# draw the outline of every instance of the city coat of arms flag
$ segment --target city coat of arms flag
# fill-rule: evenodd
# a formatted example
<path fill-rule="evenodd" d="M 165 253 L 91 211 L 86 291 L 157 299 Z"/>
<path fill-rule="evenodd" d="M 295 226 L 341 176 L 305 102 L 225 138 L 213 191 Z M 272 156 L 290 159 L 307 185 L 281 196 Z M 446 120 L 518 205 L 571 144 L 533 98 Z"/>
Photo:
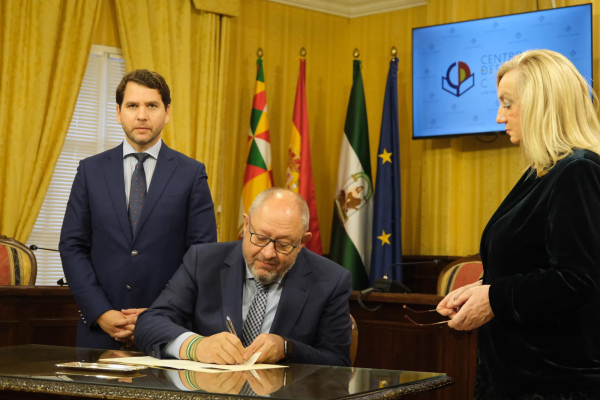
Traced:
<path fill-rule="evenodd" d="M 265 81 L 262 58 L 257 59 L 257 73 L 252 108 L 250 126 L 247 142 L 247 159 L 243 182 L 242 196 L 240 206 L 238 228 L 238 236 L 241 237 L 243 226 L 243 214 L 248 212 L 250 206 L 258 194 L 267 189 L 273 187 L 273 175 L 271 163 L 271 148 L 267 108 Z"/>

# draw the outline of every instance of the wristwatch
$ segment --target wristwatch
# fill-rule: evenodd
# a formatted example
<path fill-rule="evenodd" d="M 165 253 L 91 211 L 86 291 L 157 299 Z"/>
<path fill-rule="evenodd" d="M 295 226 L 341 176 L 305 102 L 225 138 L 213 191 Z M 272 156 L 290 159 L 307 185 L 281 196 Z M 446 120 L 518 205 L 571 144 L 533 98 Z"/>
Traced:
<path fill-rule="evenodd" d="M 284 358 L 279 361 L 284 362 L 290 360 L 293 355 L 294 343 L 293 341 L 285 337 L 281 337 L 284 339 Z"/>

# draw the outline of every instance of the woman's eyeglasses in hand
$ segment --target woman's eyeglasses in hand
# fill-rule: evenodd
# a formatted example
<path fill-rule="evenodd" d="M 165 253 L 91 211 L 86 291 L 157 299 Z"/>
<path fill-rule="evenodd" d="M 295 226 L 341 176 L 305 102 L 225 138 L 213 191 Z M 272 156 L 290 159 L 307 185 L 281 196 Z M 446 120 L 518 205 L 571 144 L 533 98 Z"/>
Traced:
<path fill-rule="evenodd" d="M 430 326 L 448 323 L 451 320 L 447 320 L 431 323 L 419 323 L 415 321 L 408 315 L 404 315 L 404 318 L 407 319 L 414 324 L 420 326 Z M 437 310 L 436 309 L 428 310 L 415 310 L 404 304 L 403 307 L 404 308 L 413 313 L 418 314 L 428 313 L 433 312 L 437 312 Z M 460 310 L 460 306 L 458 306 L 453 308 L 454 311 L 457 312 Z"/>

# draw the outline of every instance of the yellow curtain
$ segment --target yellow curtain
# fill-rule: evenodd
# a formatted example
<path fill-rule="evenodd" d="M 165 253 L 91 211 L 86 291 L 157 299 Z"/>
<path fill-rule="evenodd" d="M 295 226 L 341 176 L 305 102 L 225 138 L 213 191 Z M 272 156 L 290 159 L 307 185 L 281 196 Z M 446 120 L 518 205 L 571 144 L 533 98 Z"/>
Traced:
<path fill-rule="evenodd" d="M 375 179 L 382 108 L 391 47 L 396 45 L 400 62 L 398 76 L 400 135 L 403 253 L 409 255 L 465 255 L 478 252 L 480 236 L 486 223 L 523 171 L 518 149 L 502 134 L 494 143 L 484 143 L 473 137 L 442 139 L 412 140 L 412 28 L 537 10 L 537 0 L 501 0 L 492 2 L 476 0 L 428 0 L 427 5 L 352 19 L 339 17 L 262 0 L 243 0 L 239 18 L 232 20 L 230 57 L 237 67 L 229 69 L 225 117 L 230 131 L 228 152 L 231 156 L 225 159 L 224 175 L 233 178 L 224 188 L 223 209 L 228 211 L 223 220 L 223 240 L 236 239 L 237 209 L 241 193 L 246 139 L 249 124 L 255 69 L 256 49 L 261 46 L 265 53 L 264 64 L 275 182 L 277 186 L 284 186 L 293 103 L 298 70 L 297 55 L 302 46 L 307 47 L 307 98 L 316 195 L 324 251 L 328 253 L 340 148 L 352 76 L 352 53 L 355 46 L 361 53 L 370 137 L 371 160 Z M 587 3 L 590 0 L 555 0 L 558 7 Z M 594 20 L 600 15 L 599 0 L 594 0 Z M 551 8 L 550 0 L 538 1 L 541 9 Z M 599 67 L 594 64 L 594 77 L 599 75 Z M 598 30 L 594 30 L 594 43 L 598 43 Z"/>
<path fill-rule="evenodd" d="M 144 68 L 156 71 L 164 76 L 171 89 L 172 104 L 170 121 L 163 133 L 163 138 L 169 146 L 204 163 L 207 169 L 211 191 L 216 207 L 218 227 L 220 229 L 220 216 L 217 208 L 221 204 L 223 181 L 218 180 L 222 173 L 223 153 L 222 149 L 224 136 L 221 119 L 224 97 L 224 86 L 228 54 L 229 18 L 216 14 L 197 10 L 190 0 L 116 0 L 118 29 L 127 71 Z"/>
<path fill-rule="evenodd" d="M 217 1 L 211 0 L 193 0 L 194 5 L 197 9 L 207 11 L 214 13 L 221 14 L 229 16 L 238 17 L 240 12 L 240 4 L 241 0 L 221 0 Z"/>
<path fill-rule="evenodd" d="M 91 45 L 91 38 L 99 14 L 100 0 L 81 1 L 65 0 L 2 0 L 0 4 L 0 166 L 0 233 L 24 242 L 29 236 L 41 207 L 69 126 L 86 66 Z"/>

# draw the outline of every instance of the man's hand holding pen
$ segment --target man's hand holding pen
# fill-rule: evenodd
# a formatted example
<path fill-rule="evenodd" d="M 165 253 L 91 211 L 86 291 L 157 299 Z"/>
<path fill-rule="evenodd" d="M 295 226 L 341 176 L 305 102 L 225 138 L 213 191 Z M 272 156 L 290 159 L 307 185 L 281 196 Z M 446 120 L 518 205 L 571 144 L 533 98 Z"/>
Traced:
<path fill-rule="evenodd" d="M 193 354 L 187 354 L 186 351 L 190 351 L 189 347 L 198 336 L 193 336 L 187 339 L 183 344 L 180 350 L 180 357 L 183 359 L 197 359 L 198 362 L 219 364 L 222 365 L 243 364 L 255 353 L 260 352 L 261 354 L 257 360 L 260 363 L 272 363 L 277 362 L 285 357 L 284 350 L 284 339 L 280 336 L 273 334 L 260 334 L 256 338 L 247 348 L 244 348 L 242 343 L 238 337 L 233 324 L 230 318 L 226 317 L 226 325 L 229 332 L 223 332 L 207 337 L 201 338 L 197 345 L 193 346 Z"/>
<path fill-rule="evenodd" d="M 224 332 L 204 338 L 197 348 L 196 354 L 199 361 L 205 363 L 211 363 L 223 365 L 243 364 L 247 358 L 246 355 L 247 353 L 238 337 L 228 332 Z"/>
<path fill-rule="evenodd" d="M 238 337 L 228 332 L 223 332 L 210 336 L 200 337 L 196 335 L 191 336 L 185 340 L 179 351 L 179 355 L 181 359 L 193 360 L 205 363 L 210 363 L 224 365 L 243 364 L 247 353 Z M 190 345 L 199 338 L 197 345 Z"/>

